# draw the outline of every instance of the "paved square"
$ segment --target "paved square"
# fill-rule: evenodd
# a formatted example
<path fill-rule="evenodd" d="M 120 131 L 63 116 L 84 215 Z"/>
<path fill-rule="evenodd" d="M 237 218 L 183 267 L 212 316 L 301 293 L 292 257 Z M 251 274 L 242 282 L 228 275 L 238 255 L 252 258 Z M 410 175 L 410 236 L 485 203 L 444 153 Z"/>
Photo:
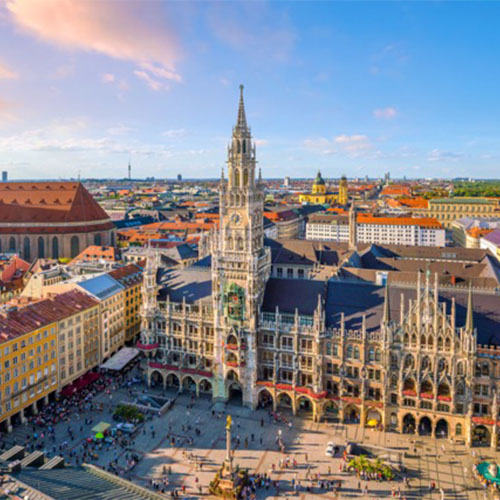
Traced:
<path fill-rule="evenodd" d="M 357 425 L 318 423 L 284 414 L 289 423 L 275 423 L 266 410 L 253 411 L 238 405 L 216 405 L 207 398 L 193 399 L 187 394 L 180 394 L 176 399 L 174 406 L 163 416 L 155 416 L 141 426 L 139 432 L 126 447 L 104 443 L 96 450 L 97 458 L 86 455 L 85 461 L 107 468 L 112 460 L 117 461 L 119 473 L 142 485 L 150 487 L 152 480 L 157 480 L 166 493 L 186 487 L 185 498 L 200 498 L 199 489 L 201 485 L 202 497 L 208 497 L 208 484 L 225 457 L 225 420 L 228 413 L 233 416 L 234 460 L 240 467 L 249 468 L 252 473 L 268 474 L 274 482 L 268 487 L 257 490 L 257 498 L 262 499 L 297 497 L 303 498 L 363 498 L 368 499 L 389 498 L 400 489 L 402 499 L 482 499 L 487 498 L 471 477 L 472 455 L 462 444 L 451 443 L 447 440 L 417 437 L 416 443 L 411 442 L 415 437 L 363 428 Z M 411 487 L 407 489 L 401 479 L 392 482 L 360 481 L 351 474 L 339 471 L 343 459 L 324 456 L 326 445 L 329 440 L 341 445 L 349 441 L 401 449 L 406 455 L 404 461 Z M 109 394 L 101 393 L 94 398 L 94 402 L 103 404 L 103 412 L 74 412 L 69 421 L 56 424 L 55 442 L 44 441 L 39 428 L 37 444 L 46 450 L 48 455 L 61 454 L 72 464 L 81 463 L 85 440 L 92 435 L 91 428 L 100 421 L 112 422 L 111 416 L 114 406 L 125 400 L 131 399 L 127 388 L 110 387 Z M 3 439 L 5 445 L 34 443 L 32 426 L 20 426 Z M 321 489 L 317 480 L 318 474 L 320 481 L 341 481 L 341 488 L 336 497 L 331 488 Z M 477 457 L 498 458 L 498 454 L 487 448 L 477 448 Z M 174 393 L 134 386 L 133 390 L 175 397 Z M 141 458 L 131 472 L 126 472 L 127 462 L 134 453 Z M 277 449 L 276 438 L 278 434 L 282 436 L 286 449 L 284 454 Z M 434 481 L 437 487 L 432 496 L 429 492 L 429 481 Z M 292 465 L 286 468 L 279 465 L 288 456 Z M 292 481 L 298 482 L 301 486 L 294 492 Z M 67 434 L 70 427 L 73 433 L 73 439 Z M 215 409 L 224 408 L 224 415 Z M 368 494 L 364 494 L 365 484 L 368 488 Z M 168 477 L 168 486 L 163 482 Z M 293 467 L 294 458 L 298 466 Z M 84 422 L 90 416 L 92 421 Z"/>

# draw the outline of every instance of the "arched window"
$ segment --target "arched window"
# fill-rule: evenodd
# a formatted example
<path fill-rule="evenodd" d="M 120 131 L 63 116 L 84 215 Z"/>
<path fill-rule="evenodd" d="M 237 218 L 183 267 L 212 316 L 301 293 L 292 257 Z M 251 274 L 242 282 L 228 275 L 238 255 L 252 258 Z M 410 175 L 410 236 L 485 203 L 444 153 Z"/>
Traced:
<path fill-rule="evenodd" d="M 229 250 L 233 250 L 233 240 L 231 236 L 228 239 L 228 248 Z"/>
<path fill-rule="evenodd" d="M 26 260 L 30 260 L 31 256 L 30 255 L 30 241 L 28 237 L 26 237 L 24 238 L 23 249 L 23 258 Z"/>
<path fill-rule="evenodd" d="M 416 347 L 417 342 L 417 338 L 415 334 L 412 334 L 411 339 L 411 343 L 412 347 Z"/>
<path fill-rule="evenodd" d="M 376 349 L 375 354 L 375 361 L 379 362 L 381 359 L 381 351 L 378 349 Z"/>
<path fill-rule="evenodd" d="M 14 237 L 10 237 L 9 244 L 9 251 L 14 252 L 15 252 L 16 248 L 16 241 Z"/>
<path fill-rule="evenodd" d="M 370 346 L 368 355 L 369 361 L 374 361 L 375 359 L 375 351 L 373 347 L 371 347 Z"/>
<path fill-rule="evenodd" d="M 443 346 L 443 341 L 442 337 L 438 337 L 437 345 L 438 349 L 438 350 L 442 350 Z"/>
<path fill-rule="evenodd" d="M 490 367 L 488 362 L 483 362 L 481 368 L 481 372 L 482 376 L 489 376 L 490 374 Z"/>
<path fill-rule="evenodd" d="M 237 153 L 239 154 L 241 152 L 240 141 L 236 141 L 237 147 Z"/>
<path fill-rule="evenodd" d="M 464 375 L 464 367 L 462 362 L 458 362 L 457 365 L 457 375 L 461 376 Z"/>
<path fill-rule="evenodd" d="M 98 233 L 94 235 L 94 245 L 99 246 L 103 245 L 102 244 L 102 238 L 100 233 Z"/>
<path fill-rule="evenodd" d="M 72 237 L 70 241 L 70 250 L 71 258 L 72 258 L 76 257 L 79 253 L 79 239 L 76 235 Z"/>
<path fill-rule="evenodd" d="M 234 183 L 236 187 L 240 187 L 240 174 L 238 169 L 236 169 L 234 175 Z"/>
<path fill-rule="evenodd" d="M 58 238 L 54 236 L 52 239 L 52 258 L 54 259 L 58 259 L 59 257 L 59 245 Z"/>
<path fill-rule="evenodd" d="M 421 342 L 422 347 L 425 347 L 426 341 L 425 335 L 421 335 L 420 344 Z"/>
<path fill-rule="evenodd" d="M 243 185 L 246 186 L 248 185 L 248 181 L 249 177 L 248 169 L 244 169 L 243 174 Z"/>
<path fill-rule="evenodd" d="M 457 424 L 455 428 L 455 435 L 457 436 L 461 436 L 462 434 L 462 426 L 461 424 Z"/>
<path fill-rule="evenodd" d="M 242 141 L 242 151 L 244 155 L 246 152 L 246 141 L 244 138 Z"/>
<path fill-rule="evenodd" d="M 465 388 L 464 384 L 460 382 L 457 386 L 456 392 L 458 396 L 464 396 L 465 394 Z"/>
<path fill-rule="evenodd" d="M 38 258 L 44 258 L 45 256 L 45 243 L 43 237 L 40 236 L 38 239 Z"/>
<path fill-rule="evenodd" d="M 404 336 L 404 343 L 407 347 L 409 345 L 410 339 L 409 335 L 406 333 Z"/>
<path fill-rule="evenodd" d="M 449 337 L 448 336 L 445 340 L 445 349 L 446 351 L 450 351 L 451 349 L 451 341 Z"/>
<path fill-rule="evenodd" d="M 354 351 L 354 357 L 355 359 L 359 359 L 360 357 L 359 347 L 357 346 L 355 346 Z"/>
<path fill-rule="evenodd" d="M 428 338 L 428 347 L 431 348 L 433 347 L 433 338 L 431 334 Z"/>
<path fill-rule="evenodd" d="M 237 240 L 237 250 L 241 251 L 244 250 L 243 239 L 240 237 L 238 237 Z"/>

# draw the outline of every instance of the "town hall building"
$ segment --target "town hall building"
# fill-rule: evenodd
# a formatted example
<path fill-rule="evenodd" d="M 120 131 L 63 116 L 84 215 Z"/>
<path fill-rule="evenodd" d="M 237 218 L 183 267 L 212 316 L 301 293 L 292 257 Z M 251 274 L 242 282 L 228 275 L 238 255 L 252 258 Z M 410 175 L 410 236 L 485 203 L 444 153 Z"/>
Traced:
<path fill-rule="evenodd" d="M 318 275 L 276 276 L 272 273 L 273 244 L 264 239 L 263 222 L 264 191 L 260 171 L 256 173 L 256 150 L 246 119 L 242 86 L 238 114 L 228 152 L 227 181 L 223 172 L 220 182 L 220 228 L 213 236 L 211 256 L 182 269 L 159 268 L 157 254 L 150 248 L 144 275 L 141 342 L 137 346 L 147 354 L 148 383 L 211 396 L 216 401 L 238 400 L 250 408 L 266 406 L 279 411 L 286 409 L 319 420 L 326 419 L 380 426 L 400 432 L 449 436 L 466 441 L 469 445 L 482 444 L 497 446 L 499 415 L 497 382 L 500 376 L 500 297 L 494 291 L 440 284 L 438 275 L 422 269 L 416 282 L 386 285 Z"/>

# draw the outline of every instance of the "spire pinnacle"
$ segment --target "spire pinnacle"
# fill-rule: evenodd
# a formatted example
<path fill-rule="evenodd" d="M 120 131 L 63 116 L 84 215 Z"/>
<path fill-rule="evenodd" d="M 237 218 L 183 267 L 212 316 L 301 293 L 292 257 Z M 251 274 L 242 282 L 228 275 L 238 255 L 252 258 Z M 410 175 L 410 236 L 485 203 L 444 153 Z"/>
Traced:
<path fill-rule="evenodd" d="M 465 326 L 466 330 L 471 331 L 472 331 L 474 327 L 473 322 L 473 308 L 472 291 L 472 287 L 469 287 L 468 301 L 467 304 L 466 322 Z"/>
<path fill-rule="evenodd" d="M 389 289 L 388 280 L 386 283 L 384 300 L 383 321 L 384 324 L 388 324 L 390 321 L 390 314 L 389 293 Z"/>
<path fill-rule="evenodd" d="M 240 88 L 240 96 L 238 114 L 237 120 L 236 129 L 239 129 L 241 131 L 245 131 L 247 128 L 247 124 L 245 110 L 243 94 L 243 91 L 244 87 L 241 83 Z"/>

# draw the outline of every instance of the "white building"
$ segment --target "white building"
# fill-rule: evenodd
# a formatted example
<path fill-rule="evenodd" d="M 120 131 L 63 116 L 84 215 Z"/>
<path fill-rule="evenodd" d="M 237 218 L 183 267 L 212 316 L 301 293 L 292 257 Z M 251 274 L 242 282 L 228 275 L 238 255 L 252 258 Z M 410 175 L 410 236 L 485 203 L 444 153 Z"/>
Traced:
<path fill-rule="evenodd" d="M 380 217 L 369 214 L 358 214 L 356 218 L 356 240 L 360 243 L 371 243 L 420 246 L 445 246 L 445 231 L 440 223 L 434 218 Z M 313 240 L 344 242 L 349 242 L 349 216 L 339 215 L 318 214 L 310 217 L 306 227 L 306 239 Z"/>

